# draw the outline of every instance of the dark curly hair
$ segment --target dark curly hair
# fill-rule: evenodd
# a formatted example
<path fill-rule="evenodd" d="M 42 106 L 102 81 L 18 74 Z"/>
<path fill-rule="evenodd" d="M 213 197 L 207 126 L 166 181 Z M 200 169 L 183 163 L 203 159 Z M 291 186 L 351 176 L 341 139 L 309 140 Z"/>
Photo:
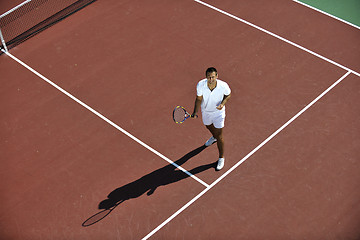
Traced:
<path fill-rule="evenodd" d="M 209 67 L 206 71 L 206 76 L 210 73 L 215 72 L 217 75 L 217 71 L 216 68 L 212 67 Z"/>

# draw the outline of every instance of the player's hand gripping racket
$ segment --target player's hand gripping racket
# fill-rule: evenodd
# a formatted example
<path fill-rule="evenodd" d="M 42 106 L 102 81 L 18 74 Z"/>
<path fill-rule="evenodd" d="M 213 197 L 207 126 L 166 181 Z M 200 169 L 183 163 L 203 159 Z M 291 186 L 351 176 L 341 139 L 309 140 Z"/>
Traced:
<path fill-rule="evenodd" d="M 191 114 L 190 114 L 186 111 L 184 107 L 180 106 L 178 106 L 174 109 L 173 114 L 173 118 L 174 122 L 180 124 L 182 123 L 187 119 L 191 117 Z"/>

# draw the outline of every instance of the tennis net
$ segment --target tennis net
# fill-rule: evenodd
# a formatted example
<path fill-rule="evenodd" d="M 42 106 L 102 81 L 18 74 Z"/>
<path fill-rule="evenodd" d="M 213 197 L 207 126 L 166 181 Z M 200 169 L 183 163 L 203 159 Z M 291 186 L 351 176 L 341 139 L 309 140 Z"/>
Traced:
<path fill-rule="evenodd" d="M 28 0 L 19 5 L 0 16 L 0 33 L 1 43 L 0 48 L 5 51 L 7 51 L 40 32 L 79 10 L 97 0 Z M 0 51 L 1 54 L 4 51 Z"/>

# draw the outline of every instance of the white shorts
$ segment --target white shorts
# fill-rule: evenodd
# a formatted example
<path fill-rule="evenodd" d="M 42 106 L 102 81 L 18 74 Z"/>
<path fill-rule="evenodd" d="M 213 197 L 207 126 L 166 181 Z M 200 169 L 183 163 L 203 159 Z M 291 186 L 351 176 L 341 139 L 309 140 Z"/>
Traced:
<path fill-rule="evenodd" d="M 202 120 L 204 124 L 205 125 L 209 125 L 213 124 L 215 128 L 222 128 L 224 127 L 225 119 L 225 111 L 222 111 L 218 110 L 220 111 L 210 112 L 202 112 Z"/>

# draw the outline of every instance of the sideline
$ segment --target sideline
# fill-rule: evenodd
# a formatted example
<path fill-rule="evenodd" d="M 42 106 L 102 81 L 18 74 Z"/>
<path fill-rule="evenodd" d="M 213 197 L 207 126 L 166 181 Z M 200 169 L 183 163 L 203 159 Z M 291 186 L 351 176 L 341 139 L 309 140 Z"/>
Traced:
<path fill-rule="evenodd" d="M 303 2 L 296 0 L 292 0 L 295 2 L 309 8 L 319 12 L 323 14 L 333 18 L 344 23 L 356 28 L 360 30 L 360 27 L 356 25 L 345 20 L 335 16 L 324 11 L 307 4 Z"/>
<path fill-rule="evenodd" d="M 134 136 L 101 114 L 72 95 L 54 83 L 44 76 L 42 75 L 26 64 L 8 52 L 3 51 L 4 53 L 11 58 L 48 83 L 67 96 L 100 118 L 135 141 L 158 156 L 174 166 L 188 175 L 206 187 L 209 187 L 209 185 L 197 177 L 186 170 L 169 159 Z"/>

